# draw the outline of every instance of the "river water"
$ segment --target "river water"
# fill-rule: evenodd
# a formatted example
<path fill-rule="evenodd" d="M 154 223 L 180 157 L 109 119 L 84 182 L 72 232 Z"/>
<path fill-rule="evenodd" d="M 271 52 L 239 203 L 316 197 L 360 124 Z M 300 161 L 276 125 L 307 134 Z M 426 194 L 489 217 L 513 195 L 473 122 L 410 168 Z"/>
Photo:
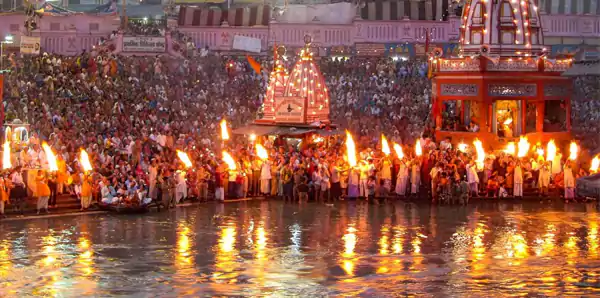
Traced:
<path fill-rule="evenodd" d="M 115 296 L 142 297 L 210 297 L 214 296 L 295 297 L 483 297 L 526 296 L 535 297 L 600 296 L 600 241 L 598 233 L 600 216 L 595 204 L 481 203 L 468 206 L 436 206 L 393 203 L 377 205 L 360 202 L 348 202 L 329 206 L 318 204 L 301 205 L 274 201 L 251 201 L 225 204 L 207 204 L 147 215 L 96 215 L 15 221 L 0 223 L 0 297 L 44 296 L 48 297 Z"/>

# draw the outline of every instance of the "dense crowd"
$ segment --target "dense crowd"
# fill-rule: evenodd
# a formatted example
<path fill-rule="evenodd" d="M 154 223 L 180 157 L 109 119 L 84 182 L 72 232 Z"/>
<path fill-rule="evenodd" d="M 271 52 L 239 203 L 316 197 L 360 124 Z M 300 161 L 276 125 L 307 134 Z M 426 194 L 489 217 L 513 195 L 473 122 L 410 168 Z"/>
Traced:
<path fill-rule="evenodd" d="M 293 195 L 304 181 L 314 190 L 317 185 L 331 185 L 331 180 L 340 180 L 341 167 L 335 179 L 333 166 L 343 167 L 340 142 L 335 139 L 308 147 L 290 148 L 280 139 L 265 141 L 272 156 L 268 171 L 257 158 L 244 137 L 236 136 L 224 146 L 233 153 L 242 170 L 235 175 L 229 175 L 219 153 L 223 146 L 218 137 L 219 120 L 227 119 L 231 127 L 238 127 L 253 121 L 259 112 L 272 61 L 262 60 L 262 73 L 255 73 L 244 58 L 227 57 L 204 50 L 203 55 L 183 60 L 163 56 L 149 57 L 131 57 L 108 55 L 93 56 L 88 53 L 70 57 L 44 54 L 38 57 L 10 57 L 11 71 L 5 78 L 4 93 L 6 121 L 17 119 L 30 124 L 30 145 L 19 154 L 10 180 L 15 186 L 24 180 L 16 169 L 49 166 L 40 144 L 44 140 L 59 154 L 60 173 L 49 178 L 52 196 L 68 189 L 81 197 L 83 209 L 92 195 L 99 202 L 138 204 L 145 198 L 166 200 L 169 204 L 189 196 L 205 198 L 227 180 L 241 186 L 231 195 L 264 194 Z M 375 148 L 381 132 L 397 143 L 412 144 L 423 133 L 430 109 L 430 84 L 426 76 L 426 64 L 418 60 L 368 59 L 323 59 L 318 62 L 331 92 L 331 119 L 343 128 L 348 128 L 359 137 L 359 148 Z M 81 147 L 89 151 L 95 171 L 90 175 L 82 173 L 78 154 Z M 194 171 L 185 171 L 176 155 L 176 150 L 187 152 L 196 166 Z M 365 151 L 363 160 L 373 159 L 380 169 L 383 158 Z M 271 192 L 259 187 L 264 177 L 269 177 Z M 12 195 L 16 201 L 23 200 L 23 191 L 15 191 Z M 331 187 L 334 197 L 339 197 L 342 192 Z M 388 160 L 389 165 L 399 165 L 398 161 Z M 298 177 L 294 176 L 300 169 L 306 172 Z M 392 184 L 385 182 L 386 189 L 391 190 Z M 366 178 L 359 172 L 359 180 Z M 48 176 L 39 179 L 48 182 Z M 466 157 L 461 163 L 468 164 Z"/>
<path fill-rule="evenodd" d="M 45 140 L 60 154 L 71 174 L 78 172 L 77 155 L 79 148 L 85 148 L 91 155 L 98 174 L 102 174 L 115 189 L 133 179 L 138 185 L 149 184 L 147 175 L 152 159 L 174 172 L 179 162 L 173 155 L 175 149 L 182 149 L 202 159 L 202 165 L 217 161 L 218 157 L 199 151 L 213 152 L 218 144 L 215 132 L 221 119 L 228 119 L 231 126 L 238 127 L 254 120 L 260 107 L 268 76 L 267 68 L 260 74 L 254 73 L 245 60 L 211 54 L 183 61 L 168 57 L 130 57 L 106 55 L 92 57 L 88 52 L 78 56 L 68 57 L 45 54 L 39 57 L 9 57 L 12 70 L 5 78 L 5 108 L 7 121 L 18 119 L 31 125 L 30 158 L 19 161 L 23 167 L 39 166 L 44 161 L 34 157 L 40 156 L 40 140 Z M 360 128 L 357 132 L 366 136 L 374 132 L 370 124 L 377 120 L 377 129 L 389 129 L 391 136 L 403 136 L 401 127 L 412 120 L 419 122 L 410 124 L 417 128 L 426 116 L 426 99 L 420 105 L 421 119 L 408 112 L 424 95 L 423 89 L 418 90 L 416 85 L 401 84 L 404 79 L 427 87 L 427 82 L 417 62 L 394 63 L 390 60 L 370 61 L 351 60 L 344 63 L 322 60 L 322 67 L 328 77 L 328 84 L 333 84 L 332 104 L 335 108 L 332 118 L 354 128 Z M 95 177 L 96 187 L 100 188 L 102 179 Z M 390 115 L 389 119 L 381 120 L 383 115 Z M 272 61 L 263 61 L 267 67 Z M 397 111 L 390 112 L 390 105 Z"/>
<path fill-rule="evenodd" d="M 580 139 L 585 147 L 596 153 L 600 148 L 600 116 L 598 112 L 600 109 L 600 76 L 587 75 L 575 78 L 574 83 L 574 94 L 572 102 L 573 133 Z"/>
<path fill-rule="evenodd" d="M 146 18 L 142 19 L 135 19 L 129 20 L 126 28 L 121 30 L 128 36 L 146 36 L 150 37 L 157 36 L 164 36 L 166 29 L 165 25 L 164 20 L 149 20 Z"/>

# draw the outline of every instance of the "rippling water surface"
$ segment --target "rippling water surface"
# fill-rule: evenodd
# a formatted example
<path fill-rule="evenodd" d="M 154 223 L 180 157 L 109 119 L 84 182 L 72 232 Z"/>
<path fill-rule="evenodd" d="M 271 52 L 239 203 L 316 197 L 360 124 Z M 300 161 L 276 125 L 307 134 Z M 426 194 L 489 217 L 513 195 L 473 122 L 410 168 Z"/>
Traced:
<path fill-rule="evenodd" d="M 272 201 L 255 201 L 221 205 L 209 204 L 140 216 L 85 216 L 42 219 L 0 223 L 0 297 L 52 296 L 63 297 L 96 296 L 176 297 L 221 296 L 319 297 L 326 296 L 379 297 L 415 296 L 419 297 L 584 296 L 600 296 L 600 252 L 598 231 L 600 218 L 596 205 L 542 205 L 538 203 L 488 203 L 465 207 L 413 205 L 401 203 L 375 205 L 362 202 L 351 202 L 328 206 L 316 204 L 299 205 Z"/>

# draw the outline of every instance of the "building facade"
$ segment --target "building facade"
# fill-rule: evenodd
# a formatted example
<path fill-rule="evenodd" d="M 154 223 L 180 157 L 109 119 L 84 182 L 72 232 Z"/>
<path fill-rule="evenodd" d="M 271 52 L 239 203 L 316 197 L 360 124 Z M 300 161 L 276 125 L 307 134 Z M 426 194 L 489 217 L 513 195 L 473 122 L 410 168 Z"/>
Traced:
<path fill-rule="evenodd" d="M 440 47 L 447 53 L 453 53 L 460 38 L 461 19 L 456 12 L 462 6 L 449 0 L 396 0 L 392 1 L 372 1 L 353 3 L 348 2 L 310 5 L 288 4 L 282 6 L 256 5 L 246 8 L 216 9 L 185 7 L 180 8 L 177 22 L 172 22 L 178 30 L 193 40 L 197 47 L 208 47 L 213 50 L 232 51 L 234 36 L 241 35 L 260 39 L 263 51 L 267 51 L 275 44 L 284 44 L 292 48 L 304 47 L 304 35 L 311 35 L 314 46 L 319 48 L 317 55 L 423 55 L 429 48 Z M 549 47 L 552 54 L 573 54 L 582 44 L 595 49 L 600 46 L 600 6 L 597 0 L 540 0 L 535 2 L 540 16 L 539 22 L 545 45 Z M 39 21 L 39 29 L 32 32 L 32 36 L 40 36 L 43 49 L 47 51 L 67 54 L 84 49 L 91 49 L 102 37 L 106 38 L 120 25 L 119 15 L 109 16 L 97 16 L 81 13 L 57 16 L 46 16 Z M 1 15 L 0 36 L 13 35 L 17 45 L 24 30 L 23 26 L 25 18 L 22 14 L 16 12 Z M 19 4 L 13 1 L 1 0 L 4 9 Z M 63 6 L 78 6 L 63 0 Z"/>

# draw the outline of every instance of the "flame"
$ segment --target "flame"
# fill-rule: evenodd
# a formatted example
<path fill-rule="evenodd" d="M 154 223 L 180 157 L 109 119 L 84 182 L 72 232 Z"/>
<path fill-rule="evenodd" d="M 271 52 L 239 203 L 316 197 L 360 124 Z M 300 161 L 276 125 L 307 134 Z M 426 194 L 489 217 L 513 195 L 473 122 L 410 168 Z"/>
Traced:
<path fill-rule="evenodd" d="M 256 144 L 255 147 L 257 156 L 262 160 L 267 160 L 268 158 L 268 153 L 266 149 L 260 144 Z"/>
<path fill-rule="evenodd" d="M 569 159 L 573 161 L 575 161 L 577 158 L 579 149 L 578 145 L 574 142 L 571 142 L 570 145 L 570 152 Z"/>
<path fill-rule="evenodd" d="M 509 142 L 507 145 L 506 150 L 505 148 L 504 152 L 510 155 L 514 155 L 516 152 L 516 147 L 514 142 Z"/>
<path fill-rule="evenodd" d="M 228 152 L 224 151 L 222 153 L 222 158 L 224 162 L 228 165 L 229 170 L 236 170 L 237 168 L 235 160 L 232 157 Z"/>
<path fill-rule="evenodd" d="M 482 143 L 479 139 L 476 138 L 473 143 L 475 147 L 477 155 L 476 162 L 477 168 L 479 169 L 483 169 L 485 158 L 485 152 L 483 148 Z"/>
<path fill-rule="evenodd" d="M 459 143 L 457 148 L 458 148 L 459 151 L 464 153 L 465 152 L 467 151 L 467 144 L 460 142 L 462 143 Z"/>
<path fill-rule="evenodd" d="M 540 147 L 537 148 L 537 153 L 538 157 L 542 157 L 543 159 L 544 155 L 544 149 Z"/>
<path fill-rule="evenodd" d="M 503 123 L 505 125 L 510 125 L 513 121 L 512 117 L 510 117 L 506 119 Z"/>
<path fill-rule="evenodd" d="M 546 155 L 547 153 L 546 160 L 549 161 L 553 161 L 556 155 L 557 151 L 555 143 L 553 139 L 551 139 L 547 145 Z"/>
<path fill-rule="evenodd" d="M 530 143 L 529 143 L 527 138 L 522 136 L 519 141 L 518 144 L 518 157 L 521 158 L 526 156 L 529 151 L 530 147 Z"/>
<path fill-rule="evenodd" d="M 599 171 L 598 170 L 600 166 L 600 159 L 598 155 L 594 157 L 591 163 L 590 171 L 591 173 L 595 173 Z"/>
<path fill-rule="evenodd" d="M 185 166 L 187 168 L 191 168 L 193 165 L 187 153 L 179 150 L 176 151 L 178 157 Z"/>
<path fill-rule="evenodd" d="M 10 142 L 8 141 L 6 141 L 3 146 L 2 168 L 2 169 L 7 170 L 5 169 L 10 169 L 12 166 L 10 152 L 11 148 L 10 147 Z"/>
<path fill-rule="evenodd" d="M 351 167 L 355 167 L 357 164 L 357 160 L 355 144 L 353 139 L 352 136 L 349 131 L 346 131 L 346 142 L 347 158 L 348 162 Z"/>
<path fill-rule="evenodd" d="M 252 133 L 254 134 L 250 134 L 249 139 L 252 143 L 253 142 L 255 141 L 257 137 L 256 134 Z"/>
<path fill-rule="evenodd" d="M 89 172 L 93 170 L 89 157 L 88 153 L 83 149 L 81 149 L 80 156 L 80 162 L 84 172 Z"/>
<path fill-rule="evenodd" d="M 229 140 L 229 135 L 227 127 L 227 122 L 224 118 L 220 123 L 221 133 L 221 139 L 224 140 Z"/>
<path fill-rule="evenodd" d="M 394 149 L 399 159 L 402 159 L 404 157 L 403 150 L 401 146 L 399 144 L 395 143 L 393 146 Z"/>
<path fill-rule="evenodd" d="M 419 139 L 417 139 L 415 146 L 415 150 L 416 156 L 421 156 L 423 152 L 422 153 L 422 148 L 421 143 Z"/>
<path fill-rule="evenodd" d="M 53 152 L 50 146 L 45 142 L 43 142 L 42 145 L 42 147 L 44 151 L 45 152 L 49 167 L 49 170 L 52 172 L 58 171 L 58 169 L 56 157 Z"/>
<path fill-rule="evenodd" d="M 382 152 L 387 156 L 389 156 L 391 152 L 388 141 L 387 140 L 384 134 L 381 135 L 382 148 Z"/>

